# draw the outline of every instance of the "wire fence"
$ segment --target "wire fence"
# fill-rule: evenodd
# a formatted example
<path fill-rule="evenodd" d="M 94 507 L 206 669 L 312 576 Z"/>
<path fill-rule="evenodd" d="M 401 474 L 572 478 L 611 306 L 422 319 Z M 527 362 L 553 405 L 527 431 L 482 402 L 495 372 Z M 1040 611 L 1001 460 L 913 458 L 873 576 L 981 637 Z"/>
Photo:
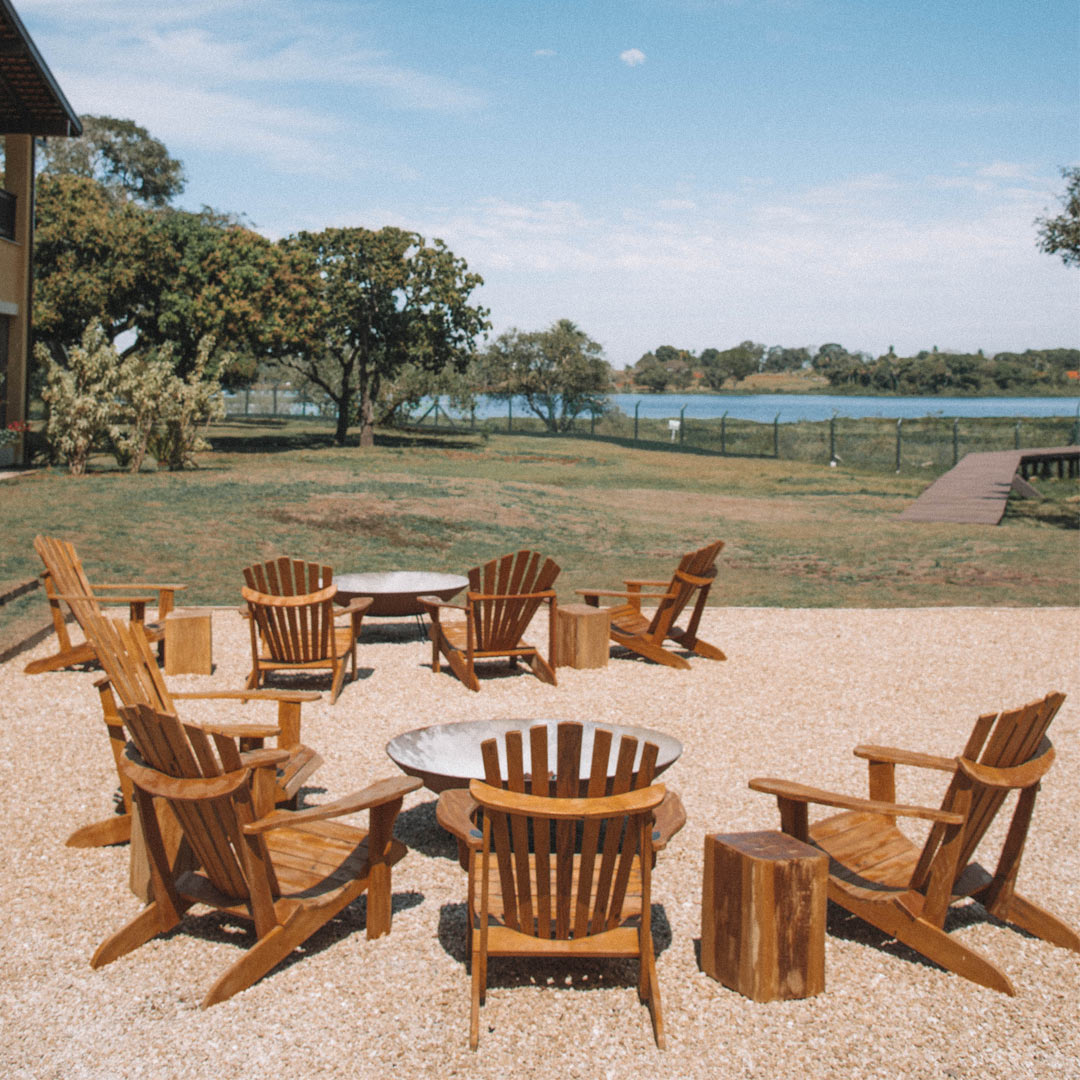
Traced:
<path fill-rule="evenodd" d="M 727 417 L 663 419 L 640 417 L 616 411 L 578 416 L 563 435 L 616 441 L 625 445 L 728 456 L 772 458 L 935 475 L 953 467 L 966 454 L 972 452 L 1080 445 L 1080 410 L 1075 417 L 998 417 L 956 418 L 940 416 L 906 419 L 834 417 L 826 421 L 760 422 Z M 505 415 L 478 417 L 476 412 L 454 414 L 435 401 L 399 423 L 401 427 L 425 432 L 551 434 L 538 417 L 516 413 L 510 404 Z M 332 417 L 332 411 L 285 388 L 254 388 L 226 396 L 226 415 L 254 417 Z"/>

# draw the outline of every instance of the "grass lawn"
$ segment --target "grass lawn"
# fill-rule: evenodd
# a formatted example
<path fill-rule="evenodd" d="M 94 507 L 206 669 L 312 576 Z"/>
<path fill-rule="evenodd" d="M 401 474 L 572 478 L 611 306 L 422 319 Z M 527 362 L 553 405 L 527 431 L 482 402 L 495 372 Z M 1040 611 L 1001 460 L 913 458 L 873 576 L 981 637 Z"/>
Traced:
<path fill-rule="evenodd" d="M 234 421 L 211 430 L 215 451 L 202 456 L 198 471 L 130 475 L 107 468 L 76 479 L 59 470 L 36 470 L 0 484 L 6 541 L 0 554 L 0 587 L 40 572 L 30 541 L 40 531 L 74 541 L 92 579 L 187 581 L 183 603 L 237 603 L 243 565 L 283 553 L 330 563 L 338 572 L 406 568 L 459 571 L 510 550 L 530 546 L 550 555 L 564 568 L 557 586 L 565 601 L 581 586 L 617 587 L 624 576 L 667 578 L 680 554 L 714 537 L 726 540 L 714 602 L 733 605 L 792 606 L 1074 605 L 1080 602 L 1080 488 L 1076 481 L 1038 481 L 1044 501 L 1013 501 L 1002 525 L 991 527 L 900 522 L 896 515 L 928 482 L 920 478 L 784 461 L 632 449 L 601 441 L 528 435 L 417 435 L 380 431 L 375 449 L 335 448 L 327 428 L 311 421 Z M 38 592 L 0 608 L 0 622 L 45 608 Z"/>

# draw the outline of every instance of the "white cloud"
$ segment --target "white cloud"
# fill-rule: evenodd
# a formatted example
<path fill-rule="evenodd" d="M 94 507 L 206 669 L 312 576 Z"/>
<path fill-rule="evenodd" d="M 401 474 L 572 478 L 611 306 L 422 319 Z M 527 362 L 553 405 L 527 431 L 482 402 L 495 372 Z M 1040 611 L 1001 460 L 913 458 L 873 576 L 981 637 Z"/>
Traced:
<path fill-rule="evenodd" d="M 644 52 L 636 48 L 633 48 L 622 51 L 619 55 L 619 59 L 628 66 L 632 67 L 642 65 L 646 60 L 646 56 Z"/>
<path fill-rule="evenodd" d="M 556 50 L 544 48 L 534 50 L 533 55 L 537 57 L 544 58 L 552 57 L 557 55 Z"/>

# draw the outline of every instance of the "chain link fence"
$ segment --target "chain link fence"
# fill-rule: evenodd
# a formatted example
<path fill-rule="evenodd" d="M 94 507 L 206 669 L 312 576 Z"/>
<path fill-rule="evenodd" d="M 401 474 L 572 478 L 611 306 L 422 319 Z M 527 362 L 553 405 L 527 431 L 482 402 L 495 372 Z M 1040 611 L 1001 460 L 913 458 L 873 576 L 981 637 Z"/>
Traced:
<path fill-rule="evenodd" d="M 723 417 L 707 419 L 681 417 L 668 419 L 644 418 L 615 411 L 577 417 L 566 436 L 599 438 L 628 445 L 744 457 L 762 457 L 935 475 L 952 468 L 966 453 L 1080 444 L 1080 417 L 1019 418 L 1013 417 L 956 418 L 937 416 L 909 419 L 835 417 L 829 420 L 784 422 L 779 415 L 771 424 Z M 480 417 L 475 413 L 453 413 L 436 402 L 427 404 L 400 424 L 406 428 L 426 431 L 546 434 L 543 422 L 508 403 L 505 415 Z M 256 387 L 225 395 L 227 417 L 332 417 L 334 412 L 286 387 Z"/>

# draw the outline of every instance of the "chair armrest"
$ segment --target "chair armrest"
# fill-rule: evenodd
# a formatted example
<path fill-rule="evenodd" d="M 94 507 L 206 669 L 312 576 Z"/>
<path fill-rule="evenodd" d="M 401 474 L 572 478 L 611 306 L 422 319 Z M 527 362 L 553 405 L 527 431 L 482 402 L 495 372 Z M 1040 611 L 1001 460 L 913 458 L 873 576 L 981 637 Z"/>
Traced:
<path fill-rule="evenodd" d="M 253 700 L 282 701 L 300 703 L 320 700 L 322 696 L 320 692 L 264 689 L 255 689 L 228 691 L 174 691 L 170 689 L 170 697 L 177 699 L 195 700 L 200 699 L 243 700 L 241 701 Z"/>
<path fill-rule="evenodd" d="M 953 773 L 957 767 L 957 759 L 937 756 L 894 748 L 864 744 L 855 747 L 853 753 L 858 757 L 872 761 L 914 766 Z"/>
<path fill-rule="evenodd" d="M 149 598 L 145 596 L 114 596 L 102 597 L 95 594 L 90 595 L 84 594 L 64 594 L 56 593 L 50 598 L 68 601 L 88 601 L 109 604 L 129 604 L 136 603 L 145 605 Z"/>
<path fill-rule="evenodd" d="M 575 589 L 576 594 L 598 597 L 617 597 L 629 599 L 654 600 L 673 599 L 676 594 L 668 592 L 660 593 L 649 593 L 634 591 L 602 590 L 587 589 Z M 663 585 L 668 584 L 664 581 Z"/>
<path fill-rule="evenodd" d="M 802 784 L 771 778 L 753 778 L 748 782 L 751 789 L 800 803 L 809 803 L 887 816 L 911 817 L 946 824 L 957 825 L 964 824 L 964 815 L 938 809 L 851 797 L 814 788 Z"/>
<path fill-rule="evenodd" d="M 654 580 L 632 579 L 624 579 L 624 583 L 627 587 L 634 586 L 645 586 L 665 588 L 670 584 L 670 580 Z"/>
<path fill-rule="evenodd" d="M 94 583 L 90 586 L 94 591 L 101 590 L 126 589 L 154 591 L 181 591 L 187 588 L 186 584 L 129 583 L 119 584 L 100 584 Z"/>
<path fill-rule="evenodd" d="M 654 814 L 655 824 L 653 834 L 653 847 L 655 851 L 663 850 L 667 843 L 683 826 L 686 820 L 686 813 L 680 798 L 676 792 L 668 790 L 662 802 L 657 808 Z"/>
<path fill-rule="evenodd" d="M 334 614 L 334 619 L 361 614 L 367 611 L 374 601 L 372 597 L 361 596 L 363 597 L 356 597 Z"/>
<path fill-rule="evenodd" d="M 206 733 L 239 739 L 264 738 L 274 737 L 280 734 L 280 730 L 277 725 L 239 723 L 235 724 L 207 722 L 197 722 L 191 725 Z"/>
<path fill-rule="evenodd" d="M 431 613 L 431 609 L 440 609 L 444 608 L 466 612 L 469 610 L 467 606 L 442 600 L 435 596 L 420 596 L 416 599 Z"/>
<path fill-rule="evenodd" d="M 482 842 L 482 835 L 475 825 L 473 816 L 480 806 L 472 797 L 467 788 L 454 788 L 443 791 L 440 795 L 436 807 L 436 817 L 438 824 L 470 849 L 479 850 Z"/>
<path fill-rule="evenodd" d="M 500 600 L 553 599 L 558 595 L 554 590 L 545 590 L 540 592 L 524 593 L 498 593 L 486 594 L 469 591 L 467 595 L 470 601 Z"/>
<path fill-rule="evenodd" d="M 371 809 L 402 799 L 404 795 L 421 787 L 421 781 L 415 777 L 398 776 L 379 781 L 362 790 L 325 805 L 299 811 L 275 810 L 259 820 L 243 826 L 242 831 L 248 835 L 256 835 L 277 828 L 291 826 L 348 815 L 367 809 Z"/>
<path fill-rule="evenodd" d="M 243 767 L 247 768 L 276 767 L 288 761 L 290 755 L 288 751 L 269 748 L 259 748 L 241 752 L 239 756 Z"/>

